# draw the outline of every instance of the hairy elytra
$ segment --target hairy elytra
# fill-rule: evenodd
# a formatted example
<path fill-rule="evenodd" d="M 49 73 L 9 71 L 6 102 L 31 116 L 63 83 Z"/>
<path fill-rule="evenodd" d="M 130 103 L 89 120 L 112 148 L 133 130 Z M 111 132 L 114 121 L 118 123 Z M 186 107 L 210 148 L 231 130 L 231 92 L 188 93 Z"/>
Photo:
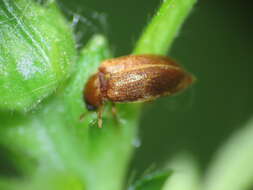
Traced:
<path fill-rule="evenodd" d="M 86 85 L 83 92 L 83 97 L 88 110 L 98 110 L 98 126 L 102 128 L 102 111 L 104 102 L 109 101 L 116 103 L 139 102 L 151 101 L 161 96 L 171 95 L 183 90 L 193 83 L 194 77 L 183 69 L 183 68 L 168 57 L 156 55 L 130 55 L 111 59 L 103 61 L 100 66 L 97 73 L 91 76 Z"/>

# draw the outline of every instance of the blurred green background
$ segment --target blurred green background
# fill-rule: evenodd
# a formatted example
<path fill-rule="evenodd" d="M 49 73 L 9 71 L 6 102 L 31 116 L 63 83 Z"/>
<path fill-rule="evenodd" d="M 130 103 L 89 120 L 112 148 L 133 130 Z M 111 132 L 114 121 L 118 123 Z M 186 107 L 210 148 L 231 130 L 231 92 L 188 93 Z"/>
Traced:
<path fill-rule="evenodd" d="M 253 109 L 253 91 L 251 82 L 253 82 L 253 47 L 252 6 L 250 1 L 213 0 L 209 1 L 200 0 L 195 7 L 180 33 L 173 46 L 172 50 L 169 54 L 190 71 L 195 74 L 198 80 L 194 86 L 178 96 L 162 98 L 144 106 L 139 134 L 140 146 L 137 148 L 131 164 L 134 169 L 141 172 L 153 165 L 159 166 L 164 164 L 174 153 L 187 150 L 193 153 L 203 169 L 212 158 L 213 153 L 232 132 L 239 128 L 251 117 Z M 99 0 L 64 0 L 58 3 L 69 17 L 74 13 L 83 15 L 82 23 L 77 25 L 77 36 L 82 46 L 93 33 L 105 33 L 109 40 L 115 56 L 130 54 L 142 30 L 160 4 L 161 0 L 107 0 L 103 1 Z"/>

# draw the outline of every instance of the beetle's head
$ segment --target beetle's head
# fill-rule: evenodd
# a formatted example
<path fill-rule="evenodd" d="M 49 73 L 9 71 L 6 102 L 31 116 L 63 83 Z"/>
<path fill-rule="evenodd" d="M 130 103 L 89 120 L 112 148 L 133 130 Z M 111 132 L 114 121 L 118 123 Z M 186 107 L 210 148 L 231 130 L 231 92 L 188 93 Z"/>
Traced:
<path fill-rule="evenodd" d="M 97 73 L 91 76 L 86 85 L 84 89 L 83 96 L 84 100 L 86 104 L 86 108 L 90 111 L 94 111 L 98 109 L 102 104 L 102 99 L 101 95 L 99 82 Z"/>

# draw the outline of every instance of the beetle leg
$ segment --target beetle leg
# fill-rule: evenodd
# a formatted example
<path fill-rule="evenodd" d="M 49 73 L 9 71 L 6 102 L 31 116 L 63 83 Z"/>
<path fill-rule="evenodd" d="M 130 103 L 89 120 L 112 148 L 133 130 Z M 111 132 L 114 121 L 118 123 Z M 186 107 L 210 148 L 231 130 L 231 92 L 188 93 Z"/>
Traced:
<path fill-rule="evenodd" d="M 116 116 L 117 112 L 117 111 L 115 103 L 112 102 L 112 106 L 111 110 L 114 117 Z"/>
<path fill-rule="evenodd" d="M 119 123 L 119 119 L 117 113 L 116 105 L 113 101 L 112 104 L 112 108 L 111 109 L 113 117 L 117 123 L 118 125 Z"/>
<path fill-rule="evenodd" d="M 103 123 L 102 119 L 103 105 L 101 105 L 98 109 L 97 113 L 98 117 L 98 127 L 101 128 L 102 128 Z"/>

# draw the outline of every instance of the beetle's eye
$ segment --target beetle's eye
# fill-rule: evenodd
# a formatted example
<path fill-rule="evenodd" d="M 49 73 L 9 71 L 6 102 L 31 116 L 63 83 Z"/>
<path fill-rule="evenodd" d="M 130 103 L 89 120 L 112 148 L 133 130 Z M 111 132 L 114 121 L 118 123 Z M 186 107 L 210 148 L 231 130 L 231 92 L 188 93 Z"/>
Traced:
<path fill-rule="evenodd" d="M 97 107 L 90 104 L 86 101 L 86 106 L 87 110 L 92 111 L 96 111 L 97 109 Z"/>

